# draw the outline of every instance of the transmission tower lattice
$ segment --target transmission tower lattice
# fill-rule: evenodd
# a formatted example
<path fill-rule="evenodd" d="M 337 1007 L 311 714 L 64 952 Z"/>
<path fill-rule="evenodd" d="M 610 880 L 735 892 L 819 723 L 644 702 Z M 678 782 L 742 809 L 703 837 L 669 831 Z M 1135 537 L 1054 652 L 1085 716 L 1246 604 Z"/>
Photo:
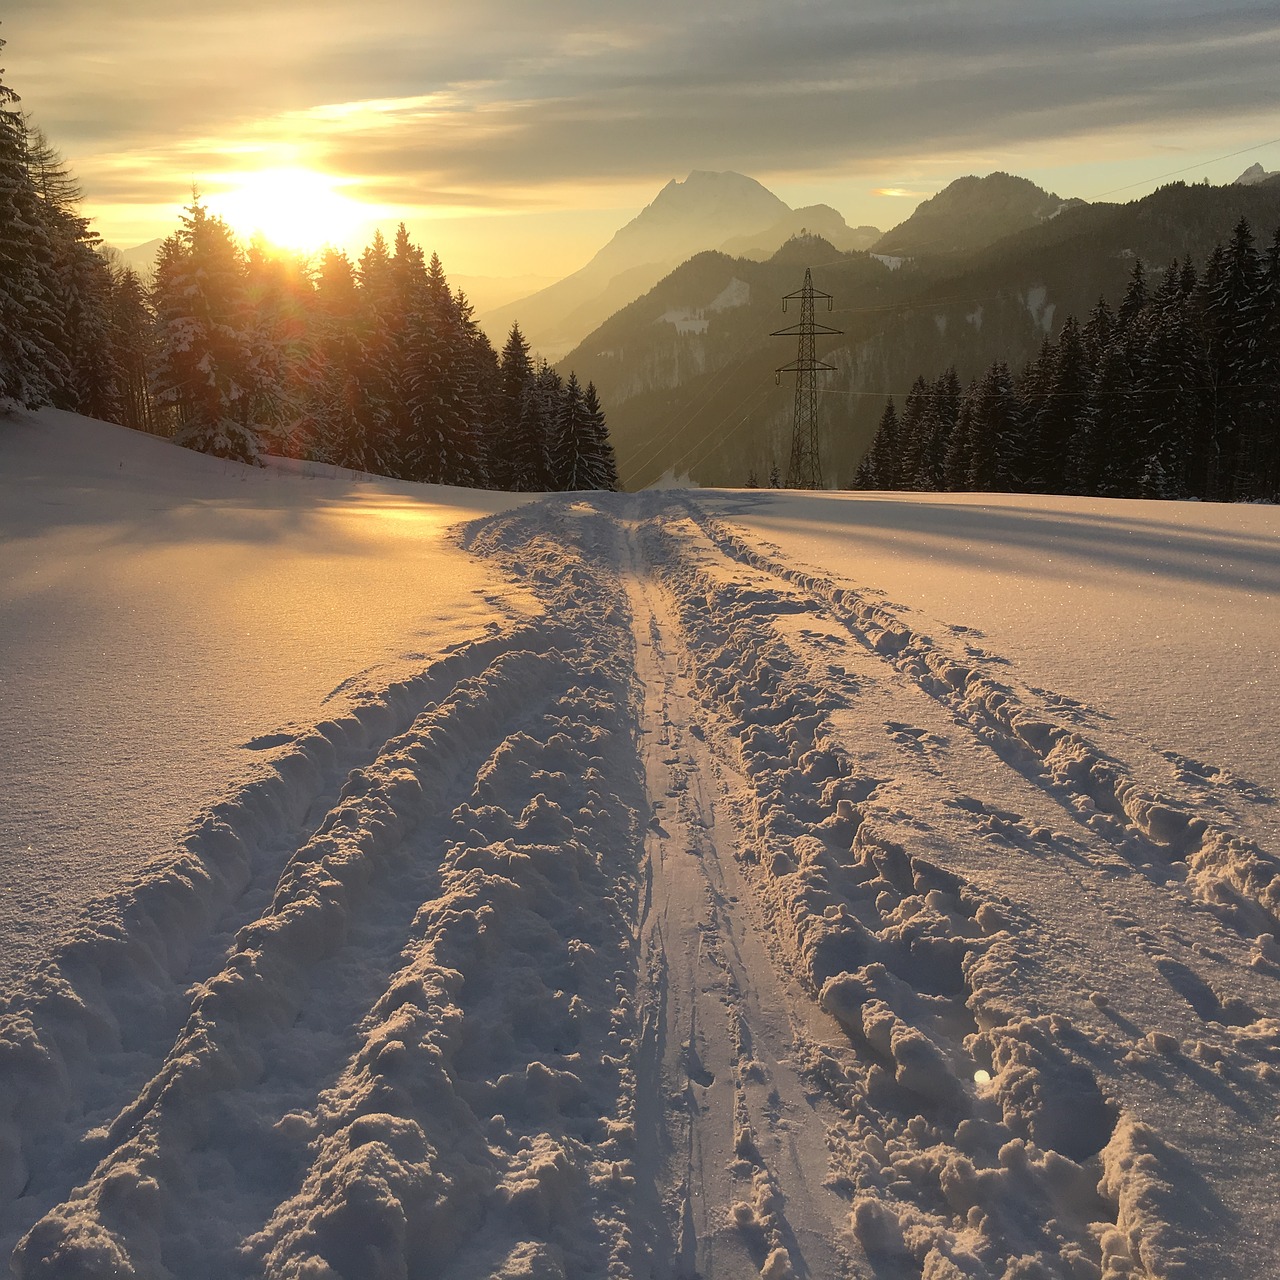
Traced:
<path fill-rule="evenodd" d="M 787 488 L 818 489 L 823 485 L 817 437 L 818 415 L 817 372 L 835 370 L 835 366 L 818 361 L 816 357 L 815 335 L 838 335 L 843 331 L 814 323 L 814 298 L 826 299 L 828 311 L 832 309 L 832 296 L 813 287 L 810 268 L 806 268 L 802 289 L 785 296 L 782 301 L 784 313 L 790 300 L 800 299 L 801 317 L 798 324 L 773 332 L 772 336 L 799 336 L 798 359 L 775 370 L 775 382 L 780 382 L 781 372 L 796 372 L 793 437 L 787 476 Z"/>

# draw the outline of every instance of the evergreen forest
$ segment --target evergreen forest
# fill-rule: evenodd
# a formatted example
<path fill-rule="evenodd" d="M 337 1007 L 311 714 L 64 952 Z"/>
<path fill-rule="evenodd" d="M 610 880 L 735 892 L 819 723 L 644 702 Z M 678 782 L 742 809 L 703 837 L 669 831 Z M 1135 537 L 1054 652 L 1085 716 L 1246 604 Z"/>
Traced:
<path fill-rule="evenodd" d="M 466 296 L 451 289 L 437 255 L 427 258 L 401 224 L 391 245 L 378 233 L 356 261 L 330 248 L 313 260 L 253 242 L 246 249 L 196 195 L 158 252 L 153 280 L 147 281 L 105 249 L 90 221 L 76 212 L 82 193 L 60 156 L 18 106 L 17 94 L 0 81 L 0 407 L 61 408 L 158 434 L 210 454 L 254 463 L 265 453 L 325 462 L 401 479 L 522 491 L 616 489 L 618 472 L 596 387 L 533 359 L 517 324 L 498 353 L 476 324 Z"/>
<path fill-rule="evenodd" d="M 1241 217 L 1228 243 L 1216 245 L 1199 270 L 1190 257 L 1174 261 L 1152 282 L 1141 259 L 1135 260 L 1125 295 L 1114 310 L 1102 297 L 1083 323 L 1071 315 L 1018 375 L 999 359 L 965 389 L 952 367 L 930 381 L 917 376 L 900 412 L 889 397 L 876 435 L 855 476 L 854 488 L 929 491 L 990 491 L 1238 501 L 1280 501 L 1280 226 L 1261 252 L 1247 219 Z"/>

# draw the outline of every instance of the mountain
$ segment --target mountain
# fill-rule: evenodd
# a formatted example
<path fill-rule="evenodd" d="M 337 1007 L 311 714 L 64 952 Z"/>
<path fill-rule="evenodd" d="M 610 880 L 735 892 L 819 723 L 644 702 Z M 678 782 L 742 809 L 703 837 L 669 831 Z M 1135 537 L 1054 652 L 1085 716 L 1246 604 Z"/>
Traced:
<path fill-rule="evenodd" d="M 821 382 L 823 472 L 828 484 L 847 485 L 891 393 L 900 405 L 916 375 L 935 376 L 953 363 L 965 384 L 999 357 L 1018 369 L 1070 313 L 1083 319 L 1101 295 L 1118 305 L 1137 258 L 1143 260 L 1153 281 L 1169 260 L 1190 255 L 1199 270 L 1213 245 L 1226 242 L 1242 214 L 1264 244 L 1280 221 L 1280 184 L 1211 187 L 1175 183 L 1129 205 L 1073 202 L 1059 213 L 972 251 L 913 257 L 894 270 L 868 252 L 839 253 L 821 238 L 795 239 L 764 263 L 708 251 L 689 260 L 590 334 L 562 363 L 595 382 L 606 408 L 624 487 L 643 487 L 671 471 L 705 485 L 742 485 L 751 470 L 764 481 L 775 464 L 785 473 L 790 448 L 795 379 L 787 373 L 775 384 L 774 370 L 796 359 L 796 339 L 770 336 L 796 319 L 794 305 L 783 316 L 780 299 L 800 287 L 808 265 L 817 288 L 834 295 L 834 311 L 819 310 L 816 319 L 844 332 L 817 340 L 817 358 L 836 367 Z"/>
<path fill-rule="evenodd" d="M 786 242 L 797 235 L 819 235 L 841 252 L 869 249 L 883 234 L 878 228 L 867 226 L 850 228 L 841 214 L 830 206 L 818 204 L 793 210 L 761 233 L 732 237 L 720 244 L 709 246 L 731 256 L 763 260 L 771 256 Z"/>
<path fill-rule="evenodd" d="M 1260 163 L 1255 163 L 1247 169 L 1234 180 L 1234 185 L 1257 185 L 1280 177 L 1280 171 L 1269 172 L 1265 170 Z"/>
<path fill-rule="evenodd" d="M 899 257 L 962 253 L 972 251 L 1039 224 L 1083 203 L 1076 199 L 1064 200 L 1026 179 L 998 171 L 984 177 L 968 176 L 955 180 L 935 196 L 921 203 L 909 218 L 882 237 L 872 247 L 876 254 Z"/>
<path fill-rule="evenodd" d="M 163 242 L 162 238 L 156 238 L 128 249 L 120 249 L 114 246 L 107 246 L 109 252 L 117 258 L 120 262 L 133 268 L 145 281 L 149 281 L 154 270 L 156 255 Z"/>
<path fill-rule="evenodd" d="M 814 230 L 841 247 L 854 247 L 874 229 L 851 230 L 836 211 L 820 204 L 796 212 L 756 180 L 737 173 L 694 171 L 682 182 L 671 180 L 645 209 L 622 228 L 582 269 L 526 298 L 478 315 L 478 320 L 495 344 L 500 344 L 516 320 L 535 350 L 552 359 L 565 353 L 612 314 L 646 292 L 674 268 L 700 251 L 733 245 L 736 255 L 763 257 L 773 252 L 802 226 Z"/>

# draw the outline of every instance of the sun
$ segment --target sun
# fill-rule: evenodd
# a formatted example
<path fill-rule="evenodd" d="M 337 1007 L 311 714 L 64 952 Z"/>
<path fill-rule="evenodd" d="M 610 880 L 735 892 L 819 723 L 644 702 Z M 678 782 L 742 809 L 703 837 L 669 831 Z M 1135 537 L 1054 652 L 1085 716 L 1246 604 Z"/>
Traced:
<path fill-rule="evenodd" d="M 263 169 L 229 177 L 229 189 L 208 198 L 210 210 L 219 216 L 245 241 L 260 235 L 279 248 L 311 253 L 328 244 L 342 246 L 370 216 L 367 208 L 341 192 L 343 181 L 330 175 L 300 167 Z"/>

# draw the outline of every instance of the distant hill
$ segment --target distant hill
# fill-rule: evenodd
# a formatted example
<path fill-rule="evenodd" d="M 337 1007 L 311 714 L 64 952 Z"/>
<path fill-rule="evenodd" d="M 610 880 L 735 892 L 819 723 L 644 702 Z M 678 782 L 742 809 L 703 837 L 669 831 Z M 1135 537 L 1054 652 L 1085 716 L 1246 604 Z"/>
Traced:
<path fill-rule="evenodd" d="M 133 268 L 145 281 L 149 281 L 154 270 L 157 251 L 163 242 L 162 238 L 156 238 L 128 249 L 120 249 L 114 246 L 108 246 L 112 254 L 121 262 Z"/>
<path fill-rule="evenodd" d="M 850 228 L 841 214 L 830 206 L 818 204 L 793 210 L 761 233 L 732 237 L 722 243 L 708 246 L 731 256 L 763 260 L 771 256 L 793 236 L 807 234 L 820 236 L 841 251 L 870 249 L 883 234 L 878 228 L 867 226 Z"/>
<path fill-rule="evenodd" d="M 909 218 L 870 246 L 876 254 L 899 257 L 970 252 L 1037 225 L 1083 203 L 1076 199 L 1064 200 L 1024 178 L 997 171 L 984 177 L 970 176 L 959 178 L 933 197 L 921 203 Z"/>
<path fill-rule="evenodd" d="M 795 211 L 756 180 L 737 173 L 694 171 L 682 182 L 672 180 L 579 271 L 527 297 L 478 315 L 479 323 L 498 346 L 516 320 L 533 348 L 549 358 L 558 358 L 619 309 L 642 295 L 674 268 L 700 251 L 723 248 L 743 257 L 766 258 L 801 228 L 815 231 L 842 248 L 866 247 L 875 228 L 850 229 L 838 212 L 822 204 Z"/>
<path fill-rule="evenodd" d="M 787 468 L 795 381 L 787 374 L 775 385 L 773 369 L 796 359 L 795 340 L 769 336 L 792 321 L 794 308 L 783 317 L 780 299 L 801 285 L 805 266 L 811 266 L 817 287 L 835 296 L 835 311 L 817 316 L 844 334 L 819 340 L 817 357 L 838 367 L 822 381 L 824 471 L 829 484 L 847 486 L 890 393 L 901 403 L 917 373 L 932 377 L 954 363 L 966 384 L 998 357 L 1019 367 L 1071 312 L 1083 319 L 1101 294 L 1118 304 L 1138 257 L 1154 279 L 1171 258 L 1191 255 L 1198 268 L 1213 245 L 1227 240 L 1241 215 L 1248 217 L 1260 242 L 1267 241 L 1280 221 L 1280 181 L 1254 185 L 1170 185 L 1132 204 L 1070 204 L 1059 213 L 974 250 L 912 256 L 896 270 L 866 252 L 841 253 L 820 238 L 794 240 L 765 262 L 706 252 L 683 264 L 589 335 L 562 363 L 596 384 L 606 407 L 624 487 L 643 487 L 672 469 L 707 485 L 742 485 L 751 469 L 764 481 L 772 465 Z"/>

